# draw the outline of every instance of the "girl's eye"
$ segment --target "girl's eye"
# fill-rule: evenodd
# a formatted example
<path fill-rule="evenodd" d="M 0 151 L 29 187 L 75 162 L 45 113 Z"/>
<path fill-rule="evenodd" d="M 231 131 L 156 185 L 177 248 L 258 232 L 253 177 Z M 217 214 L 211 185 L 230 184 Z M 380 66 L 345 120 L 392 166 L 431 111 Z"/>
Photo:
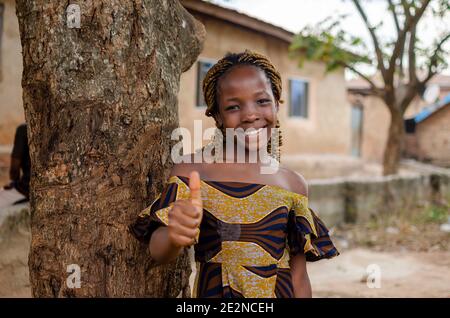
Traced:
<path fill-rule="evenodd" d="M 258 102 L 258 104 L 265 104 L 270 103 L 270 100 L 268 99 L 260 99 L 256 102 Z"/>
<path fill-rule="evenodd" d="M 227 112 L 229 110 L 239 109 L 238 108 L 240 107 L 237 105 L 234 105 L 226 107 Z"/>

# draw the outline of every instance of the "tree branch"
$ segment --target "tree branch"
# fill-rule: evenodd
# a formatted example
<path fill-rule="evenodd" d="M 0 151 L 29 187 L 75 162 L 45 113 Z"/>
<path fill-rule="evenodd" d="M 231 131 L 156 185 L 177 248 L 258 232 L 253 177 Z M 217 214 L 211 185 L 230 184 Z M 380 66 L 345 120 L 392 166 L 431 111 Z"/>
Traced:
<path fill-rule="evenodd" d="M 384 64 L 383 55 L 378 39 L 375 33 L 375 28 L 371 26 L 369 21 L 365 12 L 358 1 L 359 0 L 352 0 L 355 6 L 362 18 L 369 32 L 373 42 L 377 59 L 378 67 L 380 70 L 382 74 L 383 78 L 385 78 L 386 73 L 386 69 Z"/>
<path fill-rule="evenodd" d="M 395 11 L 396 5 L 391 1 L 393 0 L 387 0 L 389 5 L 388 7 L 392 14 L 396 29 L 397 33 L 397 37 L 399 35 L 401 31 L 399 21 L 398 19 L 396 9 Z M 399 63 L 398 68 L 399 66 L 399 75 L 401 81 L 404 76 L 403 67 L 403 59 L 404 55 L 403 50 L 402 50 L 399 55 Z"/>
<path fill-rule="evenodd" d="M 406 110 L 414 98 L 417 96 L 420 83 L 416 82 L 414 83 L 410 83 L 405 87 L 406 91 L 403 97 L 400 101 L 399 106 L 402 113 L 403 114 Z"/>
<path fill-rule="evenodd" d="M 409 80 L 412 84 L 417 82 L 416 67 L 416 56 L 415 52 L 416 32 L 416 26 L 414 26 L 411 30 L 410 34 L 408 50 L 408 62 L 409 76 Z"/>
<path fill-rule="evenodd" d="M 378 88 L 376 85 L 370 78 L 359 71 L 353 66 L 345 62 L 340 62 L 341 66 L 345 67 L 349 69 L 358 75 L 366 81 L 368 82 L 371 87 L 371 89 L 374 93 L 376 95 L 381 97 L 382 95 L 382 89 Z"/>
<path fill-rule="evenodd" d="M 435 74 L 436 76 L 437 71 L 432 69 L 437 67 L 438 57 L 439 52 L 442 51 L 442 47 L 445 42 L 450 38 L 450 33 L 447 33 L 441 40 L 436 47 L 431 57 L 430 58 L 430 62 L 429 64 L 427 77 L 420 84 L 425 85 Z"/>
<path fill-rule="evenodd" d="M 391 11 L 398 35 L 400 32 L 400 27 L 396 11 L 395 10 L 395 6 L 392 1 L 393 0 L 388 0 L 389 8 L 390 12 Z"/>
<path fill-rule="evenodd" d="M 401 3 L 403 7 L 404 11 L 404 12 L 406 19 L 410 19 L 411 16 L 410 11 L 409 5 L 406 0 L 401 0 Z"/>
<path fill-rule="evenodd" d="M 421 0 L 421 8 L 417 9 L 414 16 L 409 15 L 406 16 L 404 26 L 399 35 L 396 43 L 389 63 L 389 67 L 387 71 L 387 75 L 392 79 L 394 74 L 396 61 L 398 59 L 400 52 L 402 52 L 404 48 L 407 33 L 410 32 L 413 27 L 415 27 L 425 11 L 431 0 Z"/>

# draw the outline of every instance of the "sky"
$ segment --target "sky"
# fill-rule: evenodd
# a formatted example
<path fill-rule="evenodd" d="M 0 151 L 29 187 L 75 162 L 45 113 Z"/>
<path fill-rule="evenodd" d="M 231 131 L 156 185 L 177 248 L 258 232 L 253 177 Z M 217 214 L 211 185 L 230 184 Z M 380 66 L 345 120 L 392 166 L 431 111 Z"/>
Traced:
<path fill-rule="evenodd" d="M 362 37 L 370 47 L 370 36 L 365 26 L 351 1 L 345 0 L 212 0 L 212 2 L 225 7 L 231 8 L 251 16 L 281 27 L 292 32 L 296 33 L 307 25 L 316 23 L 330 16 L 344 14 L 348 14 L 347 18 L 343 20 L 342 25 L 343 29 L 353 35 Z M 364 8 L 373 26 L 383 21 L 383 23 L 378 33 L 380 39 L 387 39 L 392 38 L 396 35 L 395 26 L 392 16 L 387 10 L 386 0 L 370 0 L 364 2 Z M 446 30 L 450 30 L 450 13 L 445 20 L 439 20 L 430 16 L 425 16 L 419 23 L 417 33 L 422 40 L 424 46 L 431 46 L 434 40 Z M 363 68 L 364 72 L 369 74 L 374 71 L 369 68 Z M 445 46 L 446 50 L 450 51 L 450 40 L 448 40 Z M 444 73 L 450 76 L 450 67 Z M 352 73 L 347 73 L 347 77 L 352 77 Z"/>

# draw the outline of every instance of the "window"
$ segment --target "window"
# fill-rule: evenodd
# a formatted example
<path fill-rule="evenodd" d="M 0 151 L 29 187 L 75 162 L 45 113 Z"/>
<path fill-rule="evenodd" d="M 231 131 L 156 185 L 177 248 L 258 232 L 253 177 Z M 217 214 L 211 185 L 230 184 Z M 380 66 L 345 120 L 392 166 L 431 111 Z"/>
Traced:
<path fill-rule="evenodd" d="M 289 82 L 290 97 L 290 101 L 289 116 L 303 117 L 308 118 L 308 93 L 309 83 L 304 80 L 294 79 L 290 79 Z"/>
<path fill-rule="evenodd" d="M 363 133 L 362 129 L 363 121 L 363 109 L 362 105 L 353 105 L 351 109 L 351 155 L 357 157 L 361 156 L 362 133 Z"/>
<path fill-rule="evenodd" d="M 197 90 L 196 103 L 197 107 L 205 107 L 206 105 L 203 95 L 202 84 L 208 70 L 213 66 L 215 62 L 211 61 L 207 61 L 201 60 L 199 62 L 198 60 L 197 73 Z"/>

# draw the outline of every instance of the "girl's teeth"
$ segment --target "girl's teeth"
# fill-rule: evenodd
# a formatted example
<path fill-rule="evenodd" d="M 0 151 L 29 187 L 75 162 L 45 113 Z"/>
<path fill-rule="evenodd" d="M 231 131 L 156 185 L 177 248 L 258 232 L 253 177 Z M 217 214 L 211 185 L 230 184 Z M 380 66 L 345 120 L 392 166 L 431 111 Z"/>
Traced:
<path fill-rule="evenodd" d="M 256 130 L 252 130 L 244 133 L 246 134 L 244 135 L 255 135 L 259 134 L 262 130 L 262 128 L 260 128 Z"/>

